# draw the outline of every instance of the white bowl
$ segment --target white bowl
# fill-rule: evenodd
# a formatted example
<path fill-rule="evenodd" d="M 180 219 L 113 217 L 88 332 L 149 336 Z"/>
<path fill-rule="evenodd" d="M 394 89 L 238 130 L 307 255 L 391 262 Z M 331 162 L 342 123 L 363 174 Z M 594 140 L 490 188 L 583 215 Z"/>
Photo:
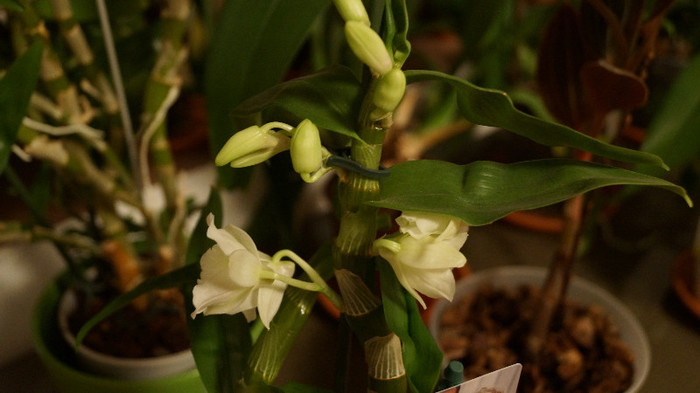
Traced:
<path fill-rule="evenodd" d="M 640 390 L 648 374 L 651 362 L 651 353 L 648 339 L 640 323 L 624 304 L 600 287 L 581 278 L 573 277 L 570 283 L 567 297 L 583 304 L 597 304 L 604 310 L 612 322 L 619 329 L 622 340 L 627 344 L 634 355 L 634 364 L 635 370 L 632 383 L 625 393 L 633 393 Z M 539 286 L 543 283 L 546 273 L 546 268 L 526 266 L 506 266 L 476 272 L 458 281 L 456 288 L 454 299 L 459 299 L 469 293 L 473 292 L 484 283 L 491 283 L 496 287 L 515 287 L 522 284 Z M 438 340 L 440 317 L 450 304 L 446 299 L 435 302 L 429 321 L 429 328 L 433 336 Z"/>
<path fill-rule="evenodd" d="M 181 373 L 190 370 L 196 366 L 192 353 L 189 349 L 171 354 L 148 358 L 123 358 L 104 354 L 93 350 L 84 345 L 80 345 L 77 349 L 77 355 L 78 361 L 84 370 L 98 375 L 115 378 L 136 380 L 161 378 Z M 66 291 L 62 297 L 59 306 L 58 318 L 59 327 L 64 339 L 74 348 L 76 340 L 68 327 L 68 316 L 76 306 L 76 297 L 73 291 Z"/>

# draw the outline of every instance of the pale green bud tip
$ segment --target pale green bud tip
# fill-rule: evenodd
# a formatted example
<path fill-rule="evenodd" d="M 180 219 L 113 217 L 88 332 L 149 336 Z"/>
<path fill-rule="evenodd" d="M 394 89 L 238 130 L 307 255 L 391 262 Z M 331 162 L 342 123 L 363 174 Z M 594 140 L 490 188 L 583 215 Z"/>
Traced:
<path fill-rule="evenodd" d="M 376 74 L 382 75 L 390 71 L 393 67 L 393 61 L 381 37 L 370 27 L 361 22 L 353 21 L 348 21 L 345 25 L 345 33 L 348 43 L 354 54 Z"/>
<path fill-rule="evenodd" d="M 373 103 L 375 107 L 371 113 L 372 120 L 377 120 L 393 112 L 401 101 L 404 95 L 406 86 L 406 80 L 405 75 L 402 70 L 395 68 L 382 76 L 377 82 L 376 88 L 373 95 Z"/>
<path fill-rule="evenodd" d="M 369 18 L 365 8 L 361 0 L 334 0 L 334 4 L 339 13 L 345 22 L 352 21 L 361 22 L 369 27 L 370 23 Z"/>
<path fill-rule="evenodd" d="M 265 161 L 278 153 L 288 149 L 290 142 L 289 137 L 270 131 L 266 131 L 257 126 L 251 126 L 233 135 L 226 143 L 219 152 L 215 158 L 215 165 L 220 166 L 230 163 L 231 167 L 240 168 L 255 165 Z"/>
<path fill-rule="evenodd" d="M 310 120 L 306 119 L 301 122 L 296 128 L 291 139 L 290 152 L 293 167 L 296 173 L 305 174 L 316 172 L 322 165 L 322 147 L 319 130 Z"/>

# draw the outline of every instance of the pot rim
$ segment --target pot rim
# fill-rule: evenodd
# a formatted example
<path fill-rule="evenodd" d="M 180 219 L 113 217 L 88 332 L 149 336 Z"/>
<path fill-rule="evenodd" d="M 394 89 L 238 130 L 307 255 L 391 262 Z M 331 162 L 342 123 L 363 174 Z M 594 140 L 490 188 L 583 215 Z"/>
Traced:
<path fill-rule="evenodd" d="M 648 338 L 641 324 L 628 307 L 600 286 L 575 275 L 571 280 L 567 297 L 585 304 L 597 304 L 605 310 L 606 314 L 620 331 L 621 338 L 630 348 L 634 355 L 634 374 L 632 383 L 625 393 L 631 393 L 639 391 L 647 378 L 651 364 L 652 355 Z M 543 267 L 529 266 L 503 266 L 477 271 L 457 282 L 454 299 L 458 299 L 477 288 L 483 282 L 491 281 L 498 286 L 507 285 L 528 284 L 541 285 L 547 273 L 547 269 Z M 434 305 L 429 321 L 429 330 L 439 344 L 439 321 L 442 314 L 452 302 L 440 298 Z"/>
<path fill-rule="evenodd" d="M 190 349 L 155 357 L 141 358 L 129 358 L 113 356 L 96 351 L 82 344 L 76 347 L 76 337 L 70 330 L 68 326 L 68 315 L 75 309 L 77 302 L 75 292 L 68 288 L 61 296 L 58 307 L 58 325 L 61 335 L 70 347 L 75 349 L 80 363 L 87 371 L 103 376 L 130 379 L 150 379 L 164 377 L 187 371 L 195 368 L 195 363 L 193 355 Z"/>

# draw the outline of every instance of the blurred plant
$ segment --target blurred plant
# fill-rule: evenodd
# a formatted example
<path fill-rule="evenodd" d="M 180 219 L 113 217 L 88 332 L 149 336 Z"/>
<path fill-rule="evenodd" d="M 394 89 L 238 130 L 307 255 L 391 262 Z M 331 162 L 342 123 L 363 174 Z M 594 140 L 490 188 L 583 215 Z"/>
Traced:
<path fill-rule="evenodd" d="M 187 85 L 185 73 L 190 63 L 188 45 L 198 46 L 202 43 L 188 35 L 195 11 L 193 3 L 187 0 L 110 2 L 109 8 L 104 1 L 30 0 L 5 0 L 0 3 L 0 33 L 4 37 L 0 50 L 0 66 L 3 70 L 0 91 L 0 128 L 0 170 L 12 195 L 26 206 L 26 213 L 13 214 L 18 219 L 3 220 L 0 226 L 1 242 L 48 239 L 54 242 L 67 262 L 75 283 L 92 292 L 113 288 L 122 293 L 132 289 L 147 277 L 164 273 L 183 265 L 186 246 L 185 220 L 193 210 L 177 184 L 177 170 L 167 133 L 167 114 Z M 97 267 L 97 277 L 93 277 L 92 267 Z"/>

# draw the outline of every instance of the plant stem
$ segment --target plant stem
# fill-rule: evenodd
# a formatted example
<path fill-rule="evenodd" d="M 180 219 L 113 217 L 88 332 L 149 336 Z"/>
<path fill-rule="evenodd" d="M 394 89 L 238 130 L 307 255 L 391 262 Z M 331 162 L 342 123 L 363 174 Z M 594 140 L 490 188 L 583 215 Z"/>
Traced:
<path fill-rule="evenodd" d="M 97 89 L 99 99 L 110 124 L 111 132 L 111 146 L 118 146 L 122 145 L 124 131 L 121 126 L 119 118 L 119 112 L 120 108 L 114 90 L 105 74 L 95 63 L 95 57 L 82 28 L 75 19 L 71 3 L 67 0 L 50 0 L 50 4 L 62 35 L 84 71 L 90 84 Z"/>
<path fill-rule="evenodd" d="M 377 180 L 352 172 L 339 180 L 339 201 L 342 211 L 339 233 L 335 241 L 334 254 L 334 267 L 338 276 L 344 269 L 362 280 L 352 280 L 353 285 L 344 285 L 339 281 L 341 294 L 344 299 L 353 298 L 354 309 L 343 310 L 343 314 L 354 334 L 363 342 L 368 366 L 369 387 L 373 391 L 379 392 L 406 391 L 406 376 L 400 354 L 401 348 L 398 339 L 386 324 L 380 299 L 376 296 L 354 296 L 359 292 L 373 294 L 374 266 L 370 257 L 372 245 L 377 233 L 377 209 L 363 204 L 373 198 L 380 192 Z M 351 148 L 351 158 L 361 165 L 369 169 L 377 169 L 380 162 L 384 138 L 391 125 L 391 115 L 379 124 L 369 121 L 369 115 L 372 111 L 372 101 L 377 79 L 373 77 L 363 103 L 359 120 L 361 141 L 353 141 Z M 395 361 L 391 364 L 383 364 L 386 360 L 385 354 L 395 354 L 398 349 L 398 358 L 388 356 Z"/>
<path fill-rule="evenodd" d="M 163 24 L 163 33 L 161 39 L 161 48 L 146 86 L 142 118 L 142 126 L 156 126 L 155 130 L 149 144 L 154 166 L 165 194 L 167 207 L 172 210 L 176 205 L 177 196 L 174 159 L 170 148 L 164 119 L 155 119 L 157 114 L 163 107 L 163 103 L 168 97 L 173 88 L 178 89 L 182 82 L 179 74 L 181 65 L 186 57 L 186 51 L 183 46 L 183 40 L 186 29 L 186 24 L 190 14 L 191 4 L 190 0 L 167 0 L 161 12 Z M 149 165 L 141 161 L 140 165 L 144 166 Z"/>
<path fill-rule="evenodd" d="M 573 272 L 573 267 L 580 242 L 580 236 L 583 225 L 586 200 L 585 195 L 580 195 L 565 202 L 564 211 L 564 223 L 560 242 L 554 258 L 549 267 L 547 276 L 540 295 L 540 299 L 526 343 L 527 355 L 529 359 L 538 359 L 546 339 L 554 315 L 566 297 L 569 282 Z"/>
<path fill-rule="evenodd" d="M 55 100 L 63 115 L 63 120 L 68 124 L 84 123 L 83 115 L 78 96 L 77 89 L 67 78 L 60 60 L 51 48 L 49 33 L 41 19 L 29 1 L 23 0 L 22 4 L 24 11 L 17 14 L 24 28 L 24 32 L 31 40 L 44 42 L 44 51 L 43 58 L 40 70 L 40 78 L 43 82 L 50 96 Z M 16 48 L 20 52 L 25 50 L 25 48 Z M 17 38 L 16 42 L 21 41 Z"/>

